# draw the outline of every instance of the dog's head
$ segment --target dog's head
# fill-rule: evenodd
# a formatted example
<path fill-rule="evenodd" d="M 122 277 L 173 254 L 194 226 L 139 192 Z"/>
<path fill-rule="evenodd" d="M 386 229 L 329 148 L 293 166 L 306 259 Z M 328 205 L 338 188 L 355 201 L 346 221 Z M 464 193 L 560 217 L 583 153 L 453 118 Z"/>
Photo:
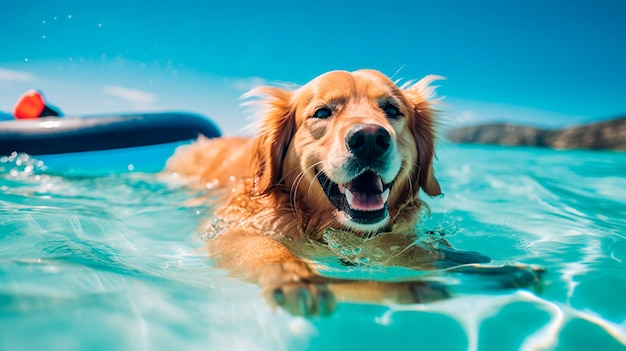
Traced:
<path fill-rule="evenodd" d="M 254 191 L 257 195 L 274 197 L 275 201 L 287 202 L 297 213 L 304 226 L 334 226 L 365 235 L 379 232 L 392 227 L 399 222 L 408 225 L 415 224 L 421 203 L 417 196 L 420 188 L 432 196 L 440 194 L 440 187 L 432 172 L 434 149 L 433 112 L 427 99 L 433 90 L 427 85 L 437 77 L 428 77 L 417 83 L 401 88 L 384 75 L 374 70 L 361 70 L 356 72 L 334 71 L 320 76 L 295 91 L 267 87 L 256 90 L 266 97 L 266 108 L 261 122 L 260 133 L 255 143 L 255 164 L 257 168 Z"/>

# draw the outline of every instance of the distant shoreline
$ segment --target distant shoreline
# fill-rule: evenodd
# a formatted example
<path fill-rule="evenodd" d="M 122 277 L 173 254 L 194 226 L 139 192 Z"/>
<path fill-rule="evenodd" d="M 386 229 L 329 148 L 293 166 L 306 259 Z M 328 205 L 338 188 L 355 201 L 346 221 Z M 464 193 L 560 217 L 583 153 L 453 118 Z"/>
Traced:
<path fill-rule="evenodd" d="M 507 123 L 493 123 L 456 128 L 447 132 L 446 136 L 453 143 L 490 144 L 509 146 L 529 146 L 546 147 L 558 149 L 581 149 L 604 150 L 626 150 L 626 116 L 613 119 L 554 130 L 533 127 Z"/>

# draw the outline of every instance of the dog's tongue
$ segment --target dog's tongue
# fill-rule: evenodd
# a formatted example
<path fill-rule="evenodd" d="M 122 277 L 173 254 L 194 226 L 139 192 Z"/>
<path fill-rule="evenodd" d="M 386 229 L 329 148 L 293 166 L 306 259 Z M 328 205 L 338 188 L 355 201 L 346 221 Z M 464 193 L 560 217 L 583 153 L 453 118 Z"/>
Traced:
<path fill-rule="evenodd" d="M 348 204 L 351 209 L 361 211 L 375 211 L 383 208 L 388 198 L 389 193 L 389 189 L 383 190 L 383 186 L 382 179 L 377 175 L 371 172 L 366 172 L 353 180 L 352 182 L 339 186 L 340 192 L 345 195 Z"/>

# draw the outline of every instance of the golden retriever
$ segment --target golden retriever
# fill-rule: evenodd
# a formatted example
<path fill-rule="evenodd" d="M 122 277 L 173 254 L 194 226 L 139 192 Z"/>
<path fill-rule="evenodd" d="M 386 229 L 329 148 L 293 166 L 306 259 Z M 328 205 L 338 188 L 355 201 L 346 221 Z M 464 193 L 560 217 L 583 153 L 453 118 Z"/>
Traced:
<path fill-rule="evenodd" d="M 439 284 L 423 281 L 383 282 L 327 278 L 318 273 L 314 259 L 336 255 L 352 264 L 364 263 L 427 269 L 455 255 L 459 263 L 483 262 L 482 255 L 465 255 L 453 250 L 437 250 L 439 246 L 446 247 L 447 243 L 415 245 L 417 223 L 424 205 L 419 197 L 420 189 L 429 196 L 439 195 L 441 191 L 432 166 L 435 151 L 434 114 L 429 98 L 433 95 L 430 83 L 439 77 L 429 76 L 416 83 L 400 87 L 379 71 L 361 70 L 355 72 L 333 71 L 322 75 L 293 91 L 270 87 L 257 88 L 252 94 L 264 98 L 259 134 L 254 138 L 235 138 L 201 139 L 191 145 L 179 148 L 167 164 L 166 169 L 204 184 L 228 189 L 225 200 L 216 208 L 215 215 L 221 222 L 221 231 L 208 241 L 207 248 L 216 265 L 261 286 L 271 301 L 298 315 L 322 315 L 330 313 L 339 301 L 410 303 L 435 300 L 447 297 L 449 292 Z"/>

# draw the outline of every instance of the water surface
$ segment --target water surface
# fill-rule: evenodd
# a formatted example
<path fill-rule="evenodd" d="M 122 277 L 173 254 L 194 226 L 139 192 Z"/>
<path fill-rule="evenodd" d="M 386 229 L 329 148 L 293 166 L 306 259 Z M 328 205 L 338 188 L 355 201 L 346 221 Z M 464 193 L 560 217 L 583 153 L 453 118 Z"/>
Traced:
<path fill-rule="evenodd" d="M 93 158 L 68 166 L 57 159 L 39 160 L 23 155 L 0 158 L 0 350 L 54 349 L 59 350 L 158 350 L 162 349 L 299 350 L 387 349 L 391 344 L 410 349 L 465 350 L 621 350 L 626 349 L 626 273 L 626 153 L 554 150 L 546 149 L 443 145 L 439 149 L 435 168 L 445 196 L 428 200 L 433 215 L 421 225 L 421 229 L 442 231 L 455 247 L 483 253 L 498 263 L 530 263 L 547 267 L 542 292 L 523 290 L 487 291 L 466 286 L 455 298 L 430 304 L 397 306 L 342 304 L 331 317 L 306 319 L 269 308 L 257 288 L 214 268 L 204 252 L 199 225 L 211 208 L 189 204 L 188 200 L 203 195 L 157 177 L 154 172 L 162 165 L 162 158 L 141 167 L 134 165 L 112 171 Z"/>

